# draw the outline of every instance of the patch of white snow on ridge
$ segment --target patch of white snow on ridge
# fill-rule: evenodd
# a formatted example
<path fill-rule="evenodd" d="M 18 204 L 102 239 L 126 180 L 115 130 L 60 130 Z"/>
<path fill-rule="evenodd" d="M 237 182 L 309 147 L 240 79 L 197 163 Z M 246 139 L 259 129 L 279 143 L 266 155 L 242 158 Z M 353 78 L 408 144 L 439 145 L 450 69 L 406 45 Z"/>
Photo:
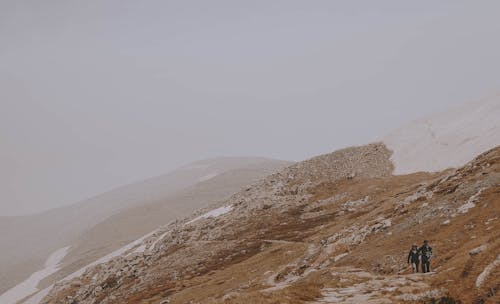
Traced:
<path fill-rule="evenodd" d="M 12 288 L 7 291 L 0 296 L 0 303 L 5 304 L 12 304 L 16 303 L 22 299 L 38 291 L 37 285 L 45 278 L 59 270 L 60 263 L 65 256 L 68 252 L 70 247 L 65 247 L 59 249 L 51 254 L 47 259 L 44 265 L 44 268 L 32 274 L 29 278 Z"/>
<path fill-rule="evenodd" d="M 230 205 L 228 206 L 224 206 L 210 211 L 200 216 L 199 216 L 188 222 L 186 223 L 189 224 L 190 224 L 203 218 L 216 217 L 227 213 L 231 211 L 232 210 L 232 206 Z"/>
<path fill-rule="evenodd" d="M 147 248 L 147 244 L 144 244 L 144 241 L 159 231 L 157 229 L 126 245 L 103 257 L 89 264 L 58 281 L 59 282 L 70 280 L 83 274 L 89 268 L 99 264 L 105 263 L 118 256 L 123 255 L 134 248 L 133 253 L 143 253 Z M 13 304 L 35 292 L 35 294 L 22 303 L 25 304 L 39 304 L 44 297 L 50 292 L 54 285 L 53 284 L 40 291 L 37 289 L 25 294 L 15 302 L 5 302 L 5 304 Z M 216 217 L 227 213 L 231 211 L 233 207 L 230 205 L 214 209 L 186 223 L 189 224 L 203 218 Z M 169 231 L 167 231 L 160 236 L 159 236 L 149 248 L 153 249 L 157 242 L 164 238 Z M 4 302 L 0 300 L 0 304 L 4 304 Z"/>
<path fill-rule="evenodd" d="M 141 248 L 143 241 L 158 231 L 156 230 L 153 231 L 134 241 L 97 260 L 91 263 L 77 271 L 67 276 L 63 280 L 71 279 L 81 275 L 89 268 L 96 265 L 105 263 L 118 256 L 120 256 L 137 246 L 140 246 L 136 250 Z"/>
<path fill-rule="evenodd" d="M 433 172 L 464 165 L 478 155 L 500 144 L 500 94 L 480 101 L 466 104 L 452 110 L 423 119 L 418 120 L 392 132 L 382 139 L 388 148 L 393 151 L 392 160 L 395 167 L 394 174 L 406 174 L 421 171 Z"/>
<path fill-rule="evenodd" d="M 57 282 L 70 280 L 83 274 L 89 268 L 99 264 L 105 263 L 118 256 L 124 255 L 124 254 L 133 249 L 131 253 L 143 253 L 149 247 L 144 242 L 144 241 L 159 231 L 157 229 L 134 241 L 95 261 L 72 273 Z M 25 304 L 39 304 L 44 297 L 50 292 L 54 285 L 53 284 L 40 291 L 36 288 L 20 297 L 14 302 L 4 302 L 7 304 L 13 304 L 22 299 L 34 293 L 35 294 L 22 303 Z M 216 217 L 227 213 L 231 211 L 233 207 L 230 205 L 214 209 L 186 223 L 189 224 L 203 218 Z M 167 231 L 157 238 L 149 248 L 151 249 L 162 239 L 166 236 L 169 231 Z M 4 299 L 0 297 L 0 303 L 4 304 L 1 300 Z M 57 267 L 52 273 L 58 270 Z M 51 259 L 52 255 L 48 258 Z"/>
<path fill-rule="evenodd" d="M 139 246 L 136 250 L 140 249 L 141 245 L 144 240 L 152 235 L 158 231 L 154 230 L 146 235 L 122 247 L 95 261 L 72 273 L 57 282 L 66 281 L 72 279 L 81 275 L 89 268 L 99 264 L 105 263 L 118 256 L 122 255 L 128 251 L 139 245 Z M 39 304 L 41 301 L 50 291 L 53 288 L 54 284 L 53 284 L 38 292 L 28 299 L 22 303 L 24 304 Z M 34 292 L 39 291 L 36 289 L 20 298 L 19 300 L 25 297 Z M 1 304 L 5 303 L 0 301 Z"/>

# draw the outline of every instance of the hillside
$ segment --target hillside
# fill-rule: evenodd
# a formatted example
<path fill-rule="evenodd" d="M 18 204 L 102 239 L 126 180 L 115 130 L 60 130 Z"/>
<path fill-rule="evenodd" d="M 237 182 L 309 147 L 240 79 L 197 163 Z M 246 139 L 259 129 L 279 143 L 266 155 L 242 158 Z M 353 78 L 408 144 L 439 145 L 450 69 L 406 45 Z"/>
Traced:
<path fill-rule="evenodd" d="M 85 265 L 86 265 L 136 239 L 160 226 L 190 214 L 199 209 L 224 201 L 237 191 L 282 168 L 286 162 L 270 161 L 263 162 L 232 170 L 219 174 L 166 197 L 158 201 L 127 209 L 110 217 L 84 232 L 76 241 L 72 243 L 72 247 L 68 254 L 61 262 L 61 268 L 54 277 L 54 279 L 61 278 Z M 53 280 L 43 281 L 42 287 L 51 281 Z"/>
<path fill-rule="evenodd" d="M 101 264 L 88 267 L 41 293 L 39 299 L 51 290 L 41 303 L 321 303 L 460 303 L 498 303 L 500 299 L 500 256 L 500 146 L 485 153 L 461 168 L 433 173 L 418 173 L 407 175 L 392 176 L 391 153 L 382 143 L 349 148 L 293 165 L 239 192 L 210 212 L 172 223 L 157 230 L 125 248 Z M 425 239 L 429 239 L 435 253 L 432 263 L 433 272 L 426 274 L 411 274 L 406 262 L 406 256 L 411 243 L 420 243 Z"/>
<path fill-rule="evenodd" d="M 406 174 L 421 171 L 435 172 L 449 168 L 462 166 L 476 156 L 483 152 L 493 148 L 500 143 L 500 94 L 477 101 L 465 104 L 450 110 L 421 119 L 395 130 L 381 139 L 393 153 L 391 159 L 395 166 L 394 174 Z"/>
<path fill-rule="evenodd" d="M 80 203 L 34 215 L 17 217 L 0 217 L 0 227 L 2 231 L 10 231 L 1 235 L 0 244 L 2 251 L 0 258 L 0 300 L 4 297 L 3 292 L 26 279 L 33 273 L 41 268 L 50 254 L 63 247 L 72 246 L 60 267 L 59 277 L 75 267 L 80 267 L 106 254 L 158 226 L 169 222 L 179 216 L 185 216 L 197 209 L 224 199 L 241 188 L 285 166 L 288 162 L 258 158 L 218 158 L 199 161 L 183 167 L 169 174 L 134 184 L 118 188 Z M 57 273 L 50 279 L 42 282 L 42 287 L 57 277 Z M 231 181 L 226 180 L 229 174 Z"/>

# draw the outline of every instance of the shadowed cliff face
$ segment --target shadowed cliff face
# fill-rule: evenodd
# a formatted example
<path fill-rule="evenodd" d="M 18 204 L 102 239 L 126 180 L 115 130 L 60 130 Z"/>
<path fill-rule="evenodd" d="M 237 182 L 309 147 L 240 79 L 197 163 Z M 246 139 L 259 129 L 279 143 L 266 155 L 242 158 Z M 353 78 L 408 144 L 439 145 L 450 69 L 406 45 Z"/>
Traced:
<path fill-rule="evenodd" d="M 500 147 L 484 153 L 462 168 L 435 173 L 419 173 L 397 176 L 391 176 L 390 152 L 380 143 L 366 146 L 346 149 L 294 165 L 243 190 L 217 206 L 227 206 L 224 212 L 216 216 L 185 219 L 163 227 L 125 252 L 106 263 L 86 269 L 81 276 L 57 284 L 41 303 L 363 303 L 415 303 L 461 301 L 465 303 L 498 303 L 500 282 L 497 255 L 500 250 Z M 427 238 L 434 250 L 430 274 L 412 274 L 405 259 L 412 243 L 420 244 Z"/>

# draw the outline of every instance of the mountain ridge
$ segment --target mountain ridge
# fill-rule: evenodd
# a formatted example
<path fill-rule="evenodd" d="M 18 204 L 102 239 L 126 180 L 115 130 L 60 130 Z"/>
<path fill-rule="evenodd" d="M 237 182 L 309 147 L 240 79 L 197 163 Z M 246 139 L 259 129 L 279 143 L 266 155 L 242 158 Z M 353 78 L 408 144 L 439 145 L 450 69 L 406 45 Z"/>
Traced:
<path fill-rule="evenodd" d="M 375 143 L 342 149 L 294 164 L 259 181 L 211 207 L 157 229 L 126 246 L 114 256 L 100 264 L 82 268 L 78 278 L 72 277 L 37 295 L 37 299 L 25 303 L 37 303 L 48 294 L 42 303 L 58 303 L 62 301 L 117 303 L 221 303 L 275 303 L 286 298 L 286 303 L 345 303 L 375 299 L 374 303 L 446 301 L 453 300 L 495 301 L 498 281 L 493 280 L 496 269 L 493 254 L 498 247 L 498 234 L 491 230 L 499 223 L 494 217 L 488 218 L 482 210 L 488 206 L 497 212 L 499 202 L 496 195 L 500 178 L 498 160 L 500 138 L 496 132 L 482 132 L 499 128 L 500 122 L 494 118 L 500 107 L 500 99 L 490 98 L 474 103 L 479 108 L 472 112 L 469 105 L 404 126 Z M 444 273 L 465 266 L 462 273 L 468 291 L 462 295 L 453 291 L 441 273 L 425 276 L 408 274 L 402 258 L 405 253 L 400 251 L 412 237 L 425 238 L 424 234 L 439 235 L 440 229 L 452 236 L 452 242 L 461 241 L 466 245 L 454 248 L 441 239 L 431 238 L 432 242 L 457 254 L 437 258 L 438 268 L 444 267 Z M 227 282 L 217 283 L 217 274 L 233 276 L 232 267 L 248 272 L 248 262 L 263 271 L 239 287 Z M 467 230 L 480 231 L 481 235 L 456 234 L 458 222 Z M 331 274 L 337 272 L 340 279 L 352 285 L 329 284 L 325 277 L 335 281 Z M 467 260 L 462 255 L 472 251 L 472 245 L 484 248 Z M 469 139 L 471 132 L 481 141 L 480 145 Z M 366 255 L 370 248 L 374 248 L 376 259 Z M 389 249 L 381 248 L 375 240 L 389 245 Z M 482 282 L 474 289 L 472 277 Z M 281 256 L 287 252 L 295 257 L 291 260 Z M 210 294 L 201 291 L 202 285 L 212 290 Z M 374 291 L 388 285 L 388 289 L 382 293 Z M 393 292 L 400 288 L 407 291 L 399 294 Z M 210 171 L 201 180 L 214 176 Z M 422 228 L 422 220 L 432 223 Z M 275 262 L 266 263 L 260 256 Z M 359 293 L 370 295 L 361 299 Z M 486 112 L 489 116 L 481 121 Z"/>
<path fill-rule="evenodd" d="M 311 173 L 312 163 L 322 168 L 324 159 L 335 160 L 336 156 L 348 154 L 352 159 L 372 153 L 386 160 L 390 159 L 379 143 L 340 151 L 289 167 L 232 196 L 224 205 L 233 207 L 221 215 L 192 222 L 189 218 L 169 225 L 162 229 L 160 238 L 153 236 L 146 240 L 145 251 L 138 251 L 140 244 L 107 263 L 86 270 L 81 277 L 57 285 L 41 303 L 58 303 L 62 301 L 117 303 L 253 303 L 317 303 L 345 301 L 341 291 L 348 286 L 386 303 L 397 300 L 412 303 L 445 299 L 480 300 L 492 304 L 498 295 L 489 295 L 487 286 L 498 284 L 494 275 L 488 274 L 483 286 L 472 288 L 485 263 L 490 261 L 499 247 L 498 220 L 485 218 L 483 206 L 499 209 L 500 147 L 482 154 L 463 168 L 435 173 L 418 173 L 402 176 L 389 175 L 386 171 L 374 174 L 359 168 L 357 176 L 343 175 L 338 176 L 336 172 L 350 172 L 352 168 L 341 166 L 327 174 L 322 170 Z M 425 235 L 417 232 L 419 228 L 429 233 L 440 227 L 461 225 L 478 217 L 486 224 L 466 228 L 473 233 L 482 232 L 481 238 L 469 238 L 469 234 L 453 234 L 451 239 L 428 236 L 437 248 L 452 248 L 455 240 L 461 240 L 460 254 L 438 255 L 433 265 L 441 269 L 439 273 L 425 276 L 408 274 L 402 251 L 407 249 L 409 233 L 424 239 Z M 482 243 L 485 248 L 479 253 L 480 261 L 473 256 L 461 266 L 468 272 L 464 287 L 467 291 L 457 294 L 453 284 L 447 283 L 451 270 L 459 265 L 470 250 Z M 384 284 L 389 287 L 382 294 L 375 289 Z M 471 202 L 475 205 L 463 212 L 463 206 Z M 371 259 L 367 252 L 370 247 L 376 248 Z M 421 226 L 420 219 L 430 223 L 425 227 Z M 343 283 L 335 283 L 339 277 Z M 394 292 L 400 288 L 406 292 Z"/>

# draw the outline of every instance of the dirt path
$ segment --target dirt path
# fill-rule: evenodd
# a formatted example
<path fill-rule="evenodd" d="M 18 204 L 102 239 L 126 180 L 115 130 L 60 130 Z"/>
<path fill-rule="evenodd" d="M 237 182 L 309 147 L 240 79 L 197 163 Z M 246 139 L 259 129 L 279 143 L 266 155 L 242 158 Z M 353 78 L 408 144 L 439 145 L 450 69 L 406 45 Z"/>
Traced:
<path fill-rule="evenodd" d="M 310 304 L 331 303 L 341 303 L 352 304 L 359 303 L 380 304 L 399 303 L 403 301 L 409 301 L 439 295 L 439 291 L 430 291 L 430 286 L 425 282 L 427 277 L 432 275 L 417 274 L 405 275 L 377 276 L 360 269 L 346 268 L 334 272 L 334 276 L 338 278 L 342 286 L 333 287 L 329 287 L 322 289 L 322 298 L 309 302 Z"/>

